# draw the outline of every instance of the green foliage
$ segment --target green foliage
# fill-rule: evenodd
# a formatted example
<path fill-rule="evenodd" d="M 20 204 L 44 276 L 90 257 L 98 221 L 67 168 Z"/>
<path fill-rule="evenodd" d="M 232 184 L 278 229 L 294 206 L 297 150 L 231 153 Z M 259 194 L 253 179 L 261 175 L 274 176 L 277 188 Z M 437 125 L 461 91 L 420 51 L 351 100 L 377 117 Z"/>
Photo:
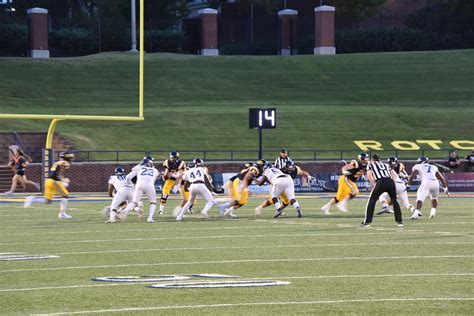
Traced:
<path fill-rule="evenodd" d="M 28 33 L 27 26 L 23 25 L 15 24 L 6 24 L 0 23 L 0 52 L 6 52 L 11 53 L 17 55 L 26 55 L 28 47 Z"/>
<path fill-rule="evenodd" d="M 458 38 L 459 43 L 453 47 L 464 48 L 474 47 L 474 1 L 468 0 L 462 0 L 442 1 L 438 0 L 432 2 L 424 8 L 409 16 L 406 21 L 406 26 L 428 33 L 436 34 L 436 36 L 445 39 Z"/>
<path fill-rule="evenodd" d="M 337 8 L 336 10 L 336 14 L 346 16 L 353 17 L 359 20 L 363 19 L 363 18 L 372 16 L 378 13 L 381 7 L 385 4 L 386 0 L 333 0 L 327 3 L 329 3 Z"/>
<path fill-rule="evenodd" d="M 275 11 L 280 3 L 280 0 L 237 0 L 236 2 L 240 4 L 245 7 L 249 7 L 251 4 L 255 4 L 254 5 L 262 8 L 269 13 L 275 12 Z M 207 2 L 209 3 L 210 7 L 216 8 L 221 5 L 225 5 L 229 2 L 226 0 L 208 0 Z"/>
<path fill-rule="evenodd" d="M 83 55 L 95 53 L 97 50 L 97 33 L 92 31 L 88 29 L 82 28 L 76 27 L 78 28 L 63 28 L 59 30 L 53 30 L 50 34 L 50 46 L 62 49 L 64 54 L 69 55 Z"/>
<path fill-rule="evenodd" d="M 149 30 L 145 31 L 145 43 L 147 52 L 169 52 L 178 53 L 182 52 L 182 48 L 184 40 L 184 33 L 174 30 L 160 30 L 156 29 L 154 30 Z"/>
<path fill-rule="evenodd" d="M 221 55 L 275 55 L 278 49 L 277 46 L 277 42 L 269 40 L 265 41 L 261 40 L 257 40 L 251 45 L 247 42 L 243 42 L 229 43 L 220 45 L 219 50 Z"/>
<path fill-rule="evenodd" d="M 342 30 L 336 32 L 336 46 L 339 53 L 371 52 L 390 51 L 408 51 L 431 50 L 435 50 L 453 48 L 461 48 L 461 37 L 454 35 L 437 36 L 432 33 L 427 33 L 423 31 L 404 28 L 395 28 L 391 29 L 366 29 Z"/>

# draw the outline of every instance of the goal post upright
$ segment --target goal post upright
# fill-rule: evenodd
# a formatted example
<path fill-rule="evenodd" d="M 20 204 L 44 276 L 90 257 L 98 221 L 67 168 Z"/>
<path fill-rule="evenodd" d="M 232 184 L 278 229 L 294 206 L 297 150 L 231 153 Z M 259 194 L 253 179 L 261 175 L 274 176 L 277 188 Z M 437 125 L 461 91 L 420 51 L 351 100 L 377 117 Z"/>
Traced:
<path fill-rule="evenodd" d="M 139 16 L 139 67 L 139 91 L 138 116 L 105 116 L 83 115 L 75 115 L 33 114 L 0 114 L 0 119 L 21 119 L 44 120 L 52 120 L 48 130 L 45 146 L 42 157 L 43 157 L 43 169 L 45 168 L 45 162 L 48 166 L 53 158 L 52 144 L 54 132 L 57 125 L 60 121 L 112 121 L 135 122 L 144 121 L 144 0 L 139 0 L 140 7 Z M 42 169 L 42 177 L 46 174 Z"/>

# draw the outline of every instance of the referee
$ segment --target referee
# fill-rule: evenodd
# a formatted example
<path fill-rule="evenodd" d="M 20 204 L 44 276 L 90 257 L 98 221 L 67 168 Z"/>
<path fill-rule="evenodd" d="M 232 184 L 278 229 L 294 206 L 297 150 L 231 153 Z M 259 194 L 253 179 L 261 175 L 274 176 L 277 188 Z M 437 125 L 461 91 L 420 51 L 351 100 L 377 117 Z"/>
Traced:
<path fill-rule="evenodd" d="M 292 163 L 292 159 L 288 156 L 288 152 L 284 147 L 280 152 L 280 156 L 275 159 L 274 165 L 276 168 L 281 169 L 285 168 L 288 161 L 291 161 Z"/>
<path fill-rule="evenodd" d="M 369 227 L 372 220 L 376 203 L 382 193 L 387 192 L 393 204 L 394 213 L 395 219 L 399 227 L 403 227 L 403 224 L 401 210 L 397 198 L 395 183 L 391 177 L 391 172 L 395 172 L 390 169 L 389 165 L 380 161 L 379 155 L 373 154 L 372 161 L 367 168 L 367 176 L 373 188 L 368 201 L 364 220 L 360 225 L 364 227 Z"/>

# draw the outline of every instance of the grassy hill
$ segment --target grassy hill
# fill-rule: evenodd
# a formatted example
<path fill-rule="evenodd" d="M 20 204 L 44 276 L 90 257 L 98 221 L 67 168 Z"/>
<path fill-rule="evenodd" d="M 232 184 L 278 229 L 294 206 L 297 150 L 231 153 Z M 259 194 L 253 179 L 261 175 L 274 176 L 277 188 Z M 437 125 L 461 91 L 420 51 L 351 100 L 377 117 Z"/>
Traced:
<path fill-rule="evenodd" d="M 257 131 L 248 129 L 248 107 L 276 106 L 278 111 L 278 129 L 264 132 L 265 148 L 356 149 L 352 141 L 358 139 L 376 139 L 387 145 L 393 140 L 441 139 L 448 148 L 448 141 L 455 139 L 474 139 L 474 50 L 455 51 L 341 55 L 324 57 L 305 56 L 281 57 L 224 56 L 217 58 L 183 55 L 161 54 L 146 54 L 145 69 L 145 122 L 141 124 L 100 122 L 61 122 L 57 130 L 82 149 L 207 149 L 253 149 L 257 147 Z M 136 115 L 138 98 L 138 56 L 122 53 L 109 53 L 85 57 L 43 60 L 0 58 L 0 113 L 32 113 L 126 115 Z M 46 131 L 50 121 L 14 121 L 0 120 L 0 130 Z"/>

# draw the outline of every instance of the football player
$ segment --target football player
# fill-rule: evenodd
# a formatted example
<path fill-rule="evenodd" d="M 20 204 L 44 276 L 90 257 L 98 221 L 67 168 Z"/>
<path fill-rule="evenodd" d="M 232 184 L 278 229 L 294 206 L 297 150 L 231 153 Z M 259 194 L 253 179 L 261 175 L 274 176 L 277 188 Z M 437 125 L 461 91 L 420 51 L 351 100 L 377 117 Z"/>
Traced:
<path fill-rule="evenodd" d="M 259 160 L 255 166 L 253 163 L 249 164 L 245 164 L 247 168 L 243 169 L 237 174 L 229 179 L 228 186 L 228 191 L 232 201 L 229 208 L 225 209 L 224 216 L 229 217 L 237 217 L 233 212 L 246 204 L 248 199 L 249 193 L 248 187 L 251 183 L 254 180 L 262 173 L 264 164 L 267 163 L 263 160 Z"/>
<path fill-rule="evenodd" d="M 262 185 L 267 182 L 271 184 L 271 197 L 273 201 L 275 208 L 274 218 L 279 217 L 283 212 L 283 207 L 279 201 L 278 202 L 278 197 L 283 193 L 285 193 L 288 199 L 290 204 L 295 208 L 298 218 L 301 218 L 302 216 L 301 210 L 299 204 L 296 199 L 294 193 L 294 183 L 292 179 L 289 175 L 285 174 L 279 169 L 275 168 L 271 163 L 267 163 L 264 168 L 263 175 L 261 179 L 256 180 L 257 185 Z"/>
<path fill-rule="evenodd" d="M 134 185 L 130 180 L 126 178 L 125 171 L 122 167 L 116 167 L 114 173 L 115 174 L 111 176 L 108 182 L 108 193 L 110 197 L 113 197 L 112 202 L 109 208 L 110 213 L 108 221 L 105 223 L 114 223 L 116 220 L 116 215 L 120 206 L 126 205 L 132 201 L 134 189 Z M 142 216 L 142 211 L 140 208 L 139 216 Z"/>
<path fill-rule="evenodd" d="M 396 192 L 399 199 L 401 200 L 404 207 L 412 212 L 414 211 L 414 207 L 409 203 L 407 191 L 407 185 L 408 175 L 406 171 L 403 163 L 399 162 L 397 158 L 392 156 L 387 159 L 387 162 L 391 169 L 395 171 L 395 175 L 391 178 L 394 180 L 396 187 Z M 381 203 L 382 207 L 381 211 L 377 213 L 379 215 L 385 213 L 394 213 L 390 208 L 391 202 L 390 198 L 387 192 L 383 192 L 379 198 L 379 202 Z"/>
<path fill-rule="evenodd" d="M 12 158 L 9 163 L 9 166 L 14 170 L 15 174 L 12 179 L 11 187 L 9 191 L 5 192 L 6 196 L 15 193 L 16 188 L 19 181 L 25 191 L 26 185 L 29 184 L 35 187 L 40 192 L 40 188 L 39 184 L 27 179 L 25 173 L 26 173 L 26 169 L 28 165 L 32 160 L 28 155 L 24 154 L 22 150 L 18 148 L 14 152 Z M 10 149 L 11 153 L 13 151 Z"/>
<path fill-rule="evenodd" d="M 71 164 L 74 157 L 73 153 L 67 151 L 61 153 L 59 156 L 59 161 L 55 162 L 51 168 L 50 168 L 48 177 L 45 181 L 44 185 L 45 187 L 44 196 L 40 197 L 30 196 L 25 199 L 24 206 L 25 208 L 30 207 L 32 203 L 41 203 L 50 204 L 54 198 L 54 194 L 57 193 L 63 197 L 60 203 L 60 208 L 58 216 L 59 219 L 69 219 L 73 216 L 66 214 L 69 195 L 67 188 L 70 182 L 68 178 L 65 177 L 65 171 L 70 169 Z"/>
<path fill-rule="evenodd" d="M 439 185 L 439 180 L 442 183 L 444 192 L 449 196 L 448 188 L 448 184 L 445 178 L 439 171 L 437 166 L 429 163 L 429 158 L 422 156 L 418 158 L 417 162 L 412 169 L 412 173 L 409 178 L 408 183 L 410 186 L 417 175 L 421 178 L 421 183 L 419 189 L 418 187 L 416 207 L 412 214 L 411 219 L 416 219 L 422 215 L 420 210 L 421 210 L 423 203 L 427 196 L 430 195 L 432 206 L 429 218 L 433 219 L 436 214 L 438 203 L 438 198 L 440 186 Z"/>
<path fill-rule="evenodd" d="M 173 216 L 177 216 L 186 203 L 189 201 L 189 186 L 187 186 L 186 172 L 185 172 L 182 177 L 180 183 L 180 191 L 182 198 L 180 205 L 176 206 L 172 214 Z M 193 162 L 187 164 L 185 168 L 186 171 L 195 166 Z M 194 204 L 193 205 L 194 201 L 193 200 L 191 205 L 187 211 L 188 213 L 193 214 L 192 208 Z"/>
<path fill-rule="evenodd" d="M 210 183 L 210 179 L 208 173 L 207 168 L 204 167 L 204 163 L 201 159 L 197 158 L 193 160 L 193 166 L 186 170 L 183 177 L 185 180 L 185 186 L 189 188 L 189 199 L 181 210 L 176 218 L 177 221 L 182 221 L 186 212 L 191 206 L 198 195 L 200 195 L 206 202 L 206 203 L 201 213 L 205 218 L 209 218 L 208 210 L 213 206 L 215 202 L 209 189 L 207 188 Z"/>
<path fill-rule="evenodd" d="M 156 207 L 156 201 L 157 203 L 156 195 L 155 182 L 160 172 L 153 166 L 153 157 L 145 157 L 142 161 L 139 166 L 134 168 L 126 177 L 126 181 L 131 181 L 135 176 L 137 179 L 133 194 L 132 203 L 129 203 L 124 210 L 117 214 L 117 218 L 121 219 L 125 219 L 130 211 L 138 207 L 143 195 L 147 195 L 149 203 L 149 212 L 147 220 L 148 224 L 154 222 L 153 218 Z"/>
<path fill-rule="evenodd" d="M 325 215 L 330 215 L 330 209 L 332 205 L 336 204 L 339 210 L 343 212 L 348 212 L 347 206 L 347 202 L 358 194 L 359 190 L 356 184 L 357 179 L 361 177 L 365 172 L 367 165 L 369 161 L 369 155 L 365 153 L 358 154 L 358 160 L 353 160 L 349 163 L 345 164 L 341 169 L 342 173 L 338 181 L 338 189 L 335 197 L 331 199 L 328 203 L 324 205 L 321 209 Z"/>
<path fill-rule="evenodd" d="M 163 186 L 162 193 L 160 201 L 160 205 L 158 214 L 161 215 L 163 214 L 165 205 L 167 201 L 168 195 L 170 194 L 171 190 L 176 184 L 180 183 L 181 178 L 185 170 L 185 162 L 178 158 L 180 157 L 179 152 L 172 152 L 169 153 L 169 158 L 163 162 L 164 171 L 163 178 L 165 182 Z"/>
<path fill-rule="evenodd" d="M 281 170 L 284 173 L 290 175 L 293 180 L 298 176 L 302 177 L 301 178 L 302 186 L 308 186 L 308 179 L 315 179 L 314 177 L 310 176 L 310 174 L 294 164 L 292 161 L 287 161 L 285 165 Z M 256 216 L 260 216 L 263 209 L 268 206 L 273 204 L 272 198 L 270 198 L 263 202 L 256 208 L 255 207 L 255 212 Z M 280 198 L 283 208 L 285 208 L 289 205 L 289 201 L 285 193 L 282 193 L 279 198 Z"/>

